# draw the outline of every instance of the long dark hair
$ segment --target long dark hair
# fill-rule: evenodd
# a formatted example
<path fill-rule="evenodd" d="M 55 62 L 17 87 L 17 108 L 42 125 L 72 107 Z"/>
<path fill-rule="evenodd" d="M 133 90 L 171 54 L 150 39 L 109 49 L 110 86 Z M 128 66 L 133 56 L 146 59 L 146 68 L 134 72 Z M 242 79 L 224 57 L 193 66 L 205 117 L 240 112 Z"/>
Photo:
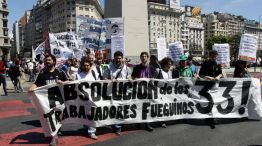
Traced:
<path fill-rule="evenodd" d="M 241 78 L 244 72 L 245 72 L 245 68 L 247 67 L 247 62 L 246 61 L 238 60 L 235 62 L 235 64 L 234 77 Z"/>

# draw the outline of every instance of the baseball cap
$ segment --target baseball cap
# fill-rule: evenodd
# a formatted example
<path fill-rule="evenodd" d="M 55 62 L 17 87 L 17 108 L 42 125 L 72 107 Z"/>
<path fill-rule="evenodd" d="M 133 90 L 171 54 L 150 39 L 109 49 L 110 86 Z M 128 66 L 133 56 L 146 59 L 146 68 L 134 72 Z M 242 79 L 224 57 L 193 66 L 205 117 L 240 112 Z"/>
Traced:
<path fill-rule="evenodd" d="M 180 61 L 187 61 L 188 57 L 186 55 L 182 55 L 181 57 L 180 55 Z"/>

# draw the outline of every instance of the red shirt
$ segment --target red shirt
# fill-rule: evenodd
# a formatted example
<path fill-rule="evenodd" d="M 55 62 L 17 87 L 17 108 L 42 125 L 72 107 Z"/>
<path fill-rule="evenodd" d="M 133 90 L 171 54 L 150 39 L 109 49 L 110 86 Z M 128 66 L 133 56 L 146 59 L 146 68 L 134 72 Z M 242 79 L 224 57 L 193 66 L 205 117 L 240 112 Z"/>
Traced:
<path fill-rule="evenodd" d="M 5 62 L 1 60 L 0 61 L 0 74 L 5 74 L 5 70 L 6 70 L 5 66 Z"/>

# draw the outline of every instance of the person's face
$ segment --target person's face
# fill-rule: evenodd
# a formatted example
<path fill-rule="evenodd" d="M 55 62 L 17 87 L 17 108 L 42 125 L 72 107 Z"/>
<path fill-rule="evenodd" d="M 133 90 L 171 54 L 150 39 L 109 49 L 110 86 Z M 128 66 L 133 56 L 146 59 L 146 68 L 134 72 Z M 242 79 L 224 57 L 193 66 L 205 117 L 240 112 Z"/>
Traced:
<path fill-rule="evenodd" d="M 88 73 L 91 67 L 90 63 L 86 62 L 83 64 L 83 72 Z"/>
<path fill-rule="evenodd" d="M 73 66 L 77 65 L 77 60 L 74 59 L 72 62 L 72 65 L 75 65 Z"/>
<path fill-rule="evenodd" d="M 189 66 L 192 65 L 192 60 L 189 60 L 187 61 Z"/>
<path fill-rule="evenodd" d="M 88 56 L 87 60 L 93 64 L 95 59 L 94 56 L 95 55 L 88 55 Z"/>
<path fill-rule="evenodd" d="M 145 54 L 144 54 L 140 56 L 141 62 L 143 63 L 147 63 L 148 59 L 148 56 Z"/>
<path fill-rule="evenodd" d="M 45 66 L 48 68 L 56 66 L 55 65 L 55 64 L 52 58 L 51 57 L 47 57 L 45 60 Z"/>
<path fill-rule="evenodd" d="M 115 64 L 115 65 L 120 66 L 121 66 L 123 60 L 122 56 L 115 56 L 114 60 Z"/>
<path fill-rule="evenodd" d="M 167 62 L 169 63 L 165 65 L 165 70 L 170 70 L 172 66 L 172 62 Z"/>
<path fill-rule="evenodd" d="M 217 59 L 217 55 L 216 54 L 212 54 L 210 57 L 211 60 L 215 61 Z"/>
<path fill-rule="evenodd" d="M 98 59 L 100 60 L 97 60 L 98 65 L 101 65 L 102 63 L 102 59 Z"/>
<path fill-rule="evenodd" d="M 182 67 L 186 67 L 187 65 L 187 61 L 182 60 L 181 59 L 180 64 Z"/>

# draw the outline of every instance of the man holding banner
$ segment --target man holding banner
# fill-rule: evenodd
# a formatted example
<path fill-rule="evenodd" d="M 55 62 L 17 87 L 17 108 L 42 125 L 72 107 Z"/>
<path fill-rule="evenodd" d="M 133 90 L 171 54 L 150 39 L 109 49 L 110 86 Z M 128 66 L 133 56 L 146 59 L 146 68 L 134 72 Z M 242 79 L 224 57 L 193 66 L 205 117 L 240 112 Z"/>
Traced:
<path fill-rule="evenodd" d="M 214 51 L 209 52 L 209 60 L 205 61 L 201 67 L 200 72 L 199 70 L 199 75 L 200 77 L 211 81 L 215 81 L 220 79 L 223 75 L 221 66 L 217 64 L 216 60 L 218 55 L 217 51 L 213 50 Z M 213 130 L 215 128 L 215 124 L 217 123 L 216 119 L 212 118 L 207 118 L 206 121 L 210 126 Z"/>
<path fill-rule="evenodd" d="M 45 60 L 45 67 L 39 74 L 34 84 L 29 88 L 29 92 L 33 92 L 37 87 L 46 86 L 44 85 L 59 83 L 57 84 L 62 84 L 63 82 L 68 80 L 64 72 L 63 71 L 61 72 L 57 69 L 55 68 L 56 62 L 56 57 L 52 55 L 46 55 Z M 49 137 L 51 140 L 50 145 L 54 146 L 57 144 L 58 140 L 58 136 L 57 135 Z M 53 107 L 49 107 L 51 108 L 61 107 L 63 106 L 59 105 L 58 104 L 55 100 L 51 100 L 55 103 L 49 105 Z M 52 92 L 57 92 L 55 91 L 48 93 L 50 94 L 55 94 Z M 46 125 L 41 123 L 42 127 L 44 125 Z M 44 115 L 39 115 L 40 117 Z M 43 121 L 41 120 L 40 120 L 41 122 Z M 57 109 L 60 110 L 62 109 Z M 38 113 L 40 113 L 39 111 Z"/>
<path fill-rule="evenodd" d="M 152 78 L 156 77 L 157 72 L 155 71 L 153 67 L 149 66 L 148 62 L 149 56 L 148 52 L 141 52 L 140 56 L 141 64 L 135 66 L 132 73 L 132 79 L 147 78 Z M 153 131 L 153 127 L 149 124 L 151 123 L 146 123 L 146 130 L 151 131 Z"/>
<path fill-rule="evenodd" d="M 114 53 L 114 59 L 112 63 L 109 66 L 104 72 L 103 74 L 103 78 L 106 80 L 113 80 L 111 81 L 116 82 L 118 80 L 128 79 L 131 80 L 131 72 L 129 68 L 124 64 L 123 57 L 123 53 L 119 51 L 118 51 Z M 112 127 L 115 129 L 115 133 L 119 136 L 121 131 L 122 125 L 117 124 Z"/>

